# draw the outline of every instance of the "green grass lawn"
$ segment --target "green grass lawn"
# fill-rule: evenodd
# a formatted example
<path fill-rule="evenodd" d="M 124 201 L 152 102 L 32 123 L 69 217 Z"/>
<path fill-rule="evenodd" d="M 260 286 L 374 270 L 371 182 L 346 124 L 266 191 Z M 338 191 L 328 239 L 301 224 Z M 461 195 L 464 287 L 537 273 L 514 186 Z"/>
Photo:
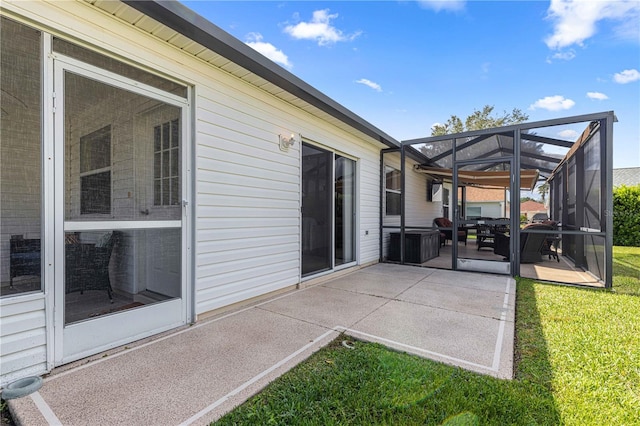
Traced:
<path fill-rule="evenodd" d="M 220 420 L 219 424 L 386 424 L 390 425 L 435 424 L 510 424 L 627 425 L 640 424 L 640 266 L 640 248 L 614 247 L 614 291 L 592 290 L 545 284 L 518 278 L 516 318 L 515 378 L 511 381 L 495 379 L 413 356 L 388 350 L 377 344 L 357 342 L 354 350 L 341 346 L 342 337 L 290 371 L 240 407 Z"/>

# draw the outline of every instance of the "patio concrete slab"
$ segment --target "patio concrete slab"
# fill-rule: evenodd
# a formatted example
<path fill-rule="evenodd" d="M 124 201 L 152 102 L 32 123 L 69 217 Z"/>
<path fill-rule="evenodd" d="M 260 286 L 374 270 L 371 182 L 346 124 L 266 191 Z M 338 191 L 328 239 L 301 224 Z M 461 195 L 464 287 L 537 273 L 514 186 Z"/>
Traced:
<path fill-rule="evenodd" d="M 50 377 L 39 392 L 63 425 L 85 424 L 98 425 L 109 425 L 114 423 L 172 425 L 179 424 L 261 373 L 326 332 L 325 328 L 256 308 L 204 325 L 119 355 Z"/>
<path fill-rule="evenodd" d="M 306 321 L 329 328 L 337 326 L 349 327 L 384 304 L 388 302 L 387 298 L 373 296 L 337 289 L 330 288 L 320 285 L 303 290 L 267 303 L 261 304 L 259 308 Z"/>
<path fill-rule="evenodd" d="M 418 275 L 408 278 L 390 281 L 389 276 L 376 273 L 367 273 L 363 272 L 358 274 L 354 274 L 333 280 L 323 284 L 326 287 L 375 296 L 390 298 L 394 298 L 413 286 L 425 278 L 424 276 Z"/>
<path fill-rule="evenodd" d="M 197 324 L 141 343 L 137 343 L 54 370 L 37 393 L 9 402 L 19 424 L 109 425 L 114 423 L 137 424 L 206 424 L 229 411 L 343 332 L 360 339 L 379 342 L 393 348 L 498 377 L 512 378 L 515 284 L 511 278 L 465 273 L 450 273 L 404 266 L 383 264 L 361 269 L 350 274 L 202 321 Z"/>
<path fill-rule="evenodd" d="M 421 279 L 430 275 L 437 271 L 436 269 L 394 264 L 383 264 L 379 263 L 368 267 L 361 271 L 371 274 L 379 274 L 387 276 L 391 276 L 402 279 Z"/>
<path fill-rule="evenodd" d="M 511 278 L 504 275 L 483 274 L 470 272 L 443 270 L 435 270 L 429 277 L 429 281 L 454 286 L 458 286 L 481 290 L 490 290 L 503 292 L 505 287 L 505 281 Z"/>
<path fill-rule="evenodd" d="M 499 320 L 505 308 L 504 296 L 508 279 L 501 277 L 505 284 L 500 292 L 492 289 L 481 289 L 460 285 L 443 284 L 426 280 L 418 283 L 405 291 L 397 297 L 398 300 L 465 313 L 482 316 L 488 316 Z M 507 303 L 506 308 L 510 309 L 514 309 L 513 305 Z"/>
<path fill-rule="evenodd" d="M 391 301 L 371 315 L 356 324 L 352 328 L 357 338 L 359 333 L 377 337 L 381 343 L 393 341 L 395 348 L 419 355 L 431 357 L 443 362 L 454 364 L 459 362 L 464 367 L 473 369 L 474 371 L 491 369 L 497 339 L 489 339 L 488 335 L 497 336 L 499 324 L 495 319 L 416 304 L 397 301 Z"/>

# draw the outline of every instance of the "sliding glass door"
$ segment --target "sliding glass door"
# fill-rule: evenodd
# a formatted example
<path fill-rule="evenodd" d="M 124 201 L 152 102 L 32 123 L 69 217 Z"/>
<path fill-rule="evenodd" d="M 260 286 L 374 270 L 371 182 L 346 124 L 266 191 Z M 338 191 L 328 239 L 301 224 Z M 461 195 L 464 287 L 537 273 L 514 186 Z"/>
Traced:
<path fill-rule="evenodd" d="M 355 185 L 356 161 L 303 142 L 302 152 L 302 277 L 332 269 L 337 266 L 348 264 L 356 261 L 355 213 Z"/>
<path fill-rule="evenodd" d="M 335 157 L 335 187 L 334 194 L 335 204 L 334 208 L 335 214 L 335 256 L 335 266 L 342 265 L 356 261 L 355 250 L 355 178 L 356 164 L 353 160 L 337 155 Z"/>

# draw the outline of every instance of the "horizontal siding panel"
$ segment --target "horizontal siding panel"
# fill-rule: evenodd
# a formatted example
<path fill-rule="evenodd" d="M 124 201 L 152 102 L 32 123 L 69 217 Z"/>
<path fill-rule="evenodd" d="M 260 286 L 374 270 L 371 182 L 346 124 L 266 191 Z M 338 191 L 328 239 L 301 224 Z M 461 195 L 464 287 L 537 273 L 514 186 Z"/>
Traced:
<path fill-rule="evenodd" d="M 44 361 L 27 367 L 19 370 L 11 371 L 6 369 L 0 364 L 0 386 L 3 386 L 14 381 L 25 377 L 34 376 L 39 376 L 44 374 L 48 372 L 47 365 Z"/>
<path fill-rule="evenodd" d="M 217 172 L 231 176 L 239 176 L 263 179 L 267 181 L 292 183 L 290 182 L 298 182 L 298 168 L 294 166 L 290 166 L 288 172 L 279 167 L 274 167 L 273 163 L 265 163 L 266 167 L 260 168 L 255 166 L 255 164 L 247 164 L 246 158 L 242 161 L 242 157 L 238 156 L 239 163 L 234 163 L 218 159 L 200 158 L 198 162 L 198 169 Z"/>
<path fill-rule="evenodd" d="M 298 212 L 300 204 L 298 200 L 289 200 L 266 198 L 249 198 L 239 194 L 231 195 L 201 194 L 198 199 L 200 208 L 207 206 L 217 206 L 236 207 L 241 208 L 246 207 L 250 207 L 262 209 L 294 209 Z"/>
<path fill-rule="evenodd" d="M 198 193 L 197 197 L 208 194 L 219 195 L 237 196 L 241 195 L 250 198 L 265 198 L 275 200 L 281 200 L 299 202 L 299 196 L 298 192 L 273 190 L 266 188 L 253 188 L 245 186 L 229 185 L 224 185 L 205 182 L 197 182 Z"/>
<path fill-rule="evenodd" d="M 36 329 L 30 330 L 23 332 L 0 337 L 0 350 L 3 357 L 16 352 L 28 350 L 35 347 L 46 345 L 46 334 L 44 328 L 38 328 Z"/>
<path fill-rule="evenodd" d="M 297 156 L 297 151 L 291 150 L 288 156 L 281 152 L 275 143 L 270 149 L 256 149 L 233 141 L 222 140 L 224 146 L 222 147 L 211 144 L 212 141 L 217 140 L 214 136 L 198 134 L 198 156 L 197 165 L 200 158 L 206 158 L 215 159 L 228 162 L 235 164 L 247 164 L 257 168 L 268 170 L 281 170 L 285 173 L 292 174 L 296 174 L 299 167 L 299 160 Z"/>
<path fill-rule="evenodd" d="M 197 234 L 198 250 L 200 250 L 202 244 L 207 242 L 226 241 L 230 240 L 247 241 L 260 238 L 269 237 L 295 235 L 299 238 L 299 227 L 289 226 L 291 227 L 279 228 L 251 228 L 237 229 L 199 230 Z"/>
<path fill-rule="evenodd" d="M 299 238 L 297 232 L 272 237 L 252 238 L 253 237 L 238 238 L 216 241 L 209 241 L 198 244 L 198 251 L 201 256 L 211 253 L 213 253 L 236 250 L 243 250 L 249 247 L 253 249 L 259 249 L 275 247 L 283 245 L 294 244 L 298 245 Z"/>
<path fill-rule="evenodd" d="M 290 272 L 286 271 L 281 275 L 285 278 L 249 289 L 242 289 L 224 296 L 220 296 L 213 294 L 208 295 L 199 293 L 197 300 L 196 313 L 200 314 L 217 309 L 262 295 L 295 285 L 298 281 L 297 277 L 293 278 L 293 276 Z"/>
<path fill-rule="evenodd" d="M 45 326 L 45 318 L 44 309 L 40 311 L 27 312 L 6 317 L 3 316 L 2 321 L 2 326 L 1 335 L 5 336 Z"/>
<path fill-rule="evenodd" d="M 46 351 L 44 346 L 39 346 L 37 347 L 0 357 L 2 360 L 2 372 L 13 372 L 32 367 L 39 364 L 46 363 Z"/>
<path fill-rule="evenodd" d="M 293 219 L 285 218 L 264 218 L 257 221 L 253 218 L 218 218 L 214 219 L 206 217 L 198 217 L 198 230 L 207 229 L 221 229 L 248 228 L 263 227 L 290 227 L 298 225 L 298 221 Z"/>
<path fill-rule="evenodd" d="M 0 319 L 1 323 L 0 330 L 0 386 L 16 379 L 24 377 L 26 373 L 41 374 L 46 371 L 46 340 L 45 317 L 45 299 L 43 294 L 39 294 L 0 299 Z"/>
<path fill-rule="evenodd" d="M 228 159 L 227 152 L 240 154 L 244 157 L 244 161 L 236 162 L 239 164 L 253 164 L 251 160 L 261 160 L 273 163 L 271 167 L 263 167 L 266 169 L 277 169 L 279 164 L 289 165 L 294 167 L 298 165 L 298 147 L 295 145 L 289 149 L 289 153 L 285 153 L 280 151 L 277 133 L 272 135 L 270 140 L 257 139 L 251 136 L 241 135 L 230 130 L 217 127 L 210 127 L 208 130 L 216 133 L 204 133 L 200 128 L 197 138 L 199 156 L 223 160 Z M 214 149 L 209 155 L 207 149 L 212 146 Z"/>
<path fill-rule="evenodd" d="M 219 136 L 214 136 L 208 135 L 198 139 L 198 152 L 199 158 L 208 158 L 240 165 L 247 165 L 259 169 L 281 171 L 285 174 L 296 174 L 299 167 L 299 161 L 298 157 L 299 153 L 295 147 L 289 149 L 289 153 L 284 153 L 280 151 L 277 144 L 270 145 L 266 145 L 262 148 L 257 148 L 248 143 L 242 143 L 238 141 L 223 140 L 224 147 L 213 147 L 207 144 L 207 140 L 219 138 Z"/>
<path fill-rule="evenodd" d="M 260 293 L 264 287 L 277 282 L 282 283 L 297 284 L 298 275 L 298 268 L 283 268 L 276 271 L 270 271 L 264 270 L 262 274 L 255 274 L 248 278 L 241 281 L 233 281 L 221 283 L 214 279 L 204 280 L 203 286 L 199 293 L 204 299 L 219 298 L 226 297 L 235 293 L 250 292 L 254 294 L 254 297 L 264 293 Z"/>
<path fill-rule="evenodd" d="M 293 129 L 293 118 L 299 115 L 290 113 L 291 107 L 285 102 L 275 102 L 272 95 L 265 96 L 264 92 L 252 90 L 251 92 L 240 93 L 230 86 L 216 85 L 199 92 L 198 104 L 201 109 L 199 118 L 213 115 L 236 120 L 240 117 L 244 117 L 244 123 L 254 128 L 268 132 L 276 128 Z"/>
<path fill-rule="evenodd" d="M 248 280 L 253 276 L 258 276 L 276 272 L 284 268 L 290 269 L 298 266 L 299 260 L 296 252 L 278 253 L 243 259 L 238 259 L 224 263 L 212 264 L 196 267 L 196 277 L 203 278 L 215 276 L 216 283 L 225 284 L 244 280 Z"/>
<path fill-rule="evenodd" d="M 197 268 L 217 265 L 221 263 L 230 264 L 234 262 L 240 262 L 244 260 L 253 264 L 253 259 L 257 259 L 265 255 L 265 246 L 244 248 L 245 249 L 230 249 L 224 250 L 227 244 L 220 244 L 220 251 L 199 255 L 197 261 L 198 261 Z M 268 252 L 270 257 L 280 253 L 286 253 L 290 256 L 292 252 L 296 258 L 299 247 L 297 241 L 292 243 L 274 245 L 268 248 Z"/>
<path fill-rule="evenodd" d="M 275 218 L 284 218 L 297 220 L 299 216 L 299 211 L 295 209 L 277 208 L 263 209 L 252 207 L 230 207 L 218 205 L 219 206 L 200 206 L 198 209 L 198 215 L 202 217 L 206 217 L 210 219 L 225 218 L 250 218 L 254 219 Z M 260 221 L 255 224 L 259 226 Z"/>
<path fill-rule="evenodd" d="M 0 303 L 0 316 L 3 320 L 4 325 L 4 318 L 23 313 L 40 311 L 44 309 L 44 295 L 41 299 L 32 300 L 16 303 L 5 303 L 11 299 L 5 299 L 1 305 Z M 3 335 L 7 333 L 2 333 Z"/>
<path fill-rule="evenodd" d="M 299 186 L 298 182 L 292 182 L 268 180 L 257 177 L 234 175 L 212 171 L 199 170 L 198 174 L 200 178 L 210 184 L 219 184 L 227 186 L 247 187 L 256 188 L 268 189 L 285 192 L 298 192 Z"/>

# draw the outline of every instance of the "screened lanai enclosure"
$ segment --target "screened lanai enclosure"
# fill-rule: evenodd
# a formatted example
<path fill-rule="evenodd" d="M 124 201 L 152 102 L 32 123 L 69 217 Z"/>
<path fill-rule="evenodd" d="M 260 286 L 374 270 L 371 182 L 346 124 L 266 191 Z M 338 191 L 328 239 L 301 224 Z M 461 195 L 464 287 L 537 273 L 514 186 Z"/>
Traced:
<path fill-rule="evenodd" d="M 612 211 L 612 132 L 615 119 L 613 112 L 599 113 L 462 133 L 403 141 L 401 148 L 384 150 L 381 154 L 381 232 L 380 249 L 382 261 L 449 269 L 487 272 L 595 287 L 612 287 L 612 215 L 607 213 Z"/>

